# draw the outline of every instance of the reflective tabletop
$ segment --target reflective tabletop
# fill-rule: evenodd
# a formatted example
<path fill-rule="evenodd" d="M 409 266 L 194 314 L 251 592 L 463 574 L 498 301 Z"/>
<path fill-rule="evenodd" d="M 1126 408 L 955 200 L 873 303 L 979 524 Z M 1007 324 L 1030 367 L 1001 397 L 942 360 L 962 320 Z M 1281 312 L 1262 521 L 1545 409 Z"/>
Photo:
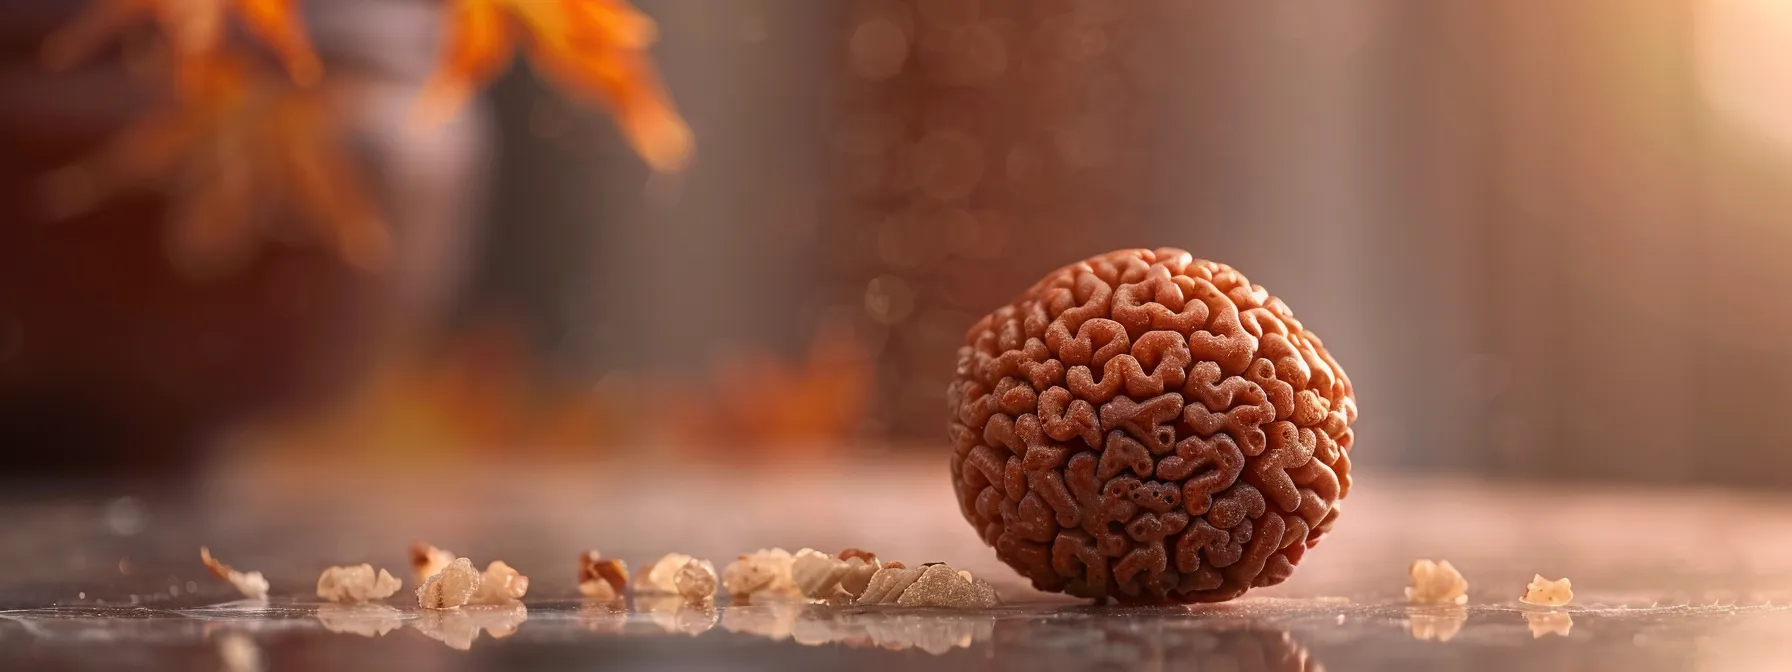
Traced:
<path fill-rule="evenodd" d="M 1103 605 L 1032 591 L 996 560 L 959 517 L 941 462 L 893 458 L 819 463 L 773 471 L 744 464 L 694 468 L 638 463 L 525 469 L 373 465 L 341 466 L 244 462 L 179 483 L 12 487 L 0 515 L 0 670 L 299 670 L 461 670 L 583 667 L 670 669 L 1132 669 L 1303 670 L 1461 669 L 1779 670 L 1792 649 L 1792 502 L 1783 496 L 1709 489 L 1506 483 L 1370 474 L 1356 485 L 1335 533 L 1306 557 L 1289 582 L 1222 605 L 1139 608 Z M 575 588 L 576 557 L 590 547 L 638 566 L 670 550 L 726 562 L 738 554 L 768 546 L 867 549 L 908 563 L 945 561 L 997 583 L 1005 604 L 989 610 L 892 609 L 793 604 L 695 606 L 673 596 L 607 604 L 581 600 Z M 532 578 L 522 605 L 419 611 L 407 590 L 380 605 L 323 604 L 312 592 L 323 566 L 367 562 L 408 578 L 407 547 L 414 538 L 452 549 L 480 564 L 501 558 Z M 1415 607 L 1404 601 L 1407 565 L 1415 558 L 1448 558 L 1471 583 L 1464 607 Z M 200 566 L 196 549 L 203 544 L 240 569 L 264 571 L 274 588 L 268 602 L 246 601 Z M 1565 608 L 1536 608 L 1516 600 L 1533 574 L 1573 579 L 1576 596 Z"/>

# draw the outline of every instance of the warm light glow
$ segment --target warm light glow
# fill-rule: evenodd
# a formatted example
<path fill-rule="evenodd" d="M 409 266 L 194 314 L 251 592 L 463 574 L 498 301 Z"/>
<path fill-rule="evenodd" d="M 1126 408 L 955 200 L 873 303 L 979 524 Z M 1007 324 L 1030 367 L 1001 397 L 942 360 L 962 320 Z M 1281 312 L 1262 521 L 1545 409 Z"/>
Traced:
<path fill-rule="evenodd" d="M 551 386 L 536 377 L 540 363 L 516 330 L 498 326 L 462 335 L 435 355 L 418 355 L 416 347 L 393 350 L 342 402 L 316 412 L 275 419 L 241 429 L 238 446 L 305 458 L 348 455 L 405 459 L 447 458 L 485 453 L 546 459 L 555 455 L 587 458 L 615 448 L 646 443 L 690 450 L 734 452 L 746 446 L 755 456 L 784 451 L 826 451 L 845 445 L 858 432 L 868 407 L 874 373 L 870 354 L 850 327 L 823 324 L 803 359 L 793 362 L 764 351 L 741 352 L 720 362 L 712 374 L 695 380 L 650 373 L 613 373 L 593 386 Z"/>
<path fill-rule="evenodd" d="M 1792 147 L 1792 51 L 1792 3 L 1785 0 L 1701 0 L 1695 7 L 1695 44 L 1699 82 L 1711 107 L 1733 122 Z"/>

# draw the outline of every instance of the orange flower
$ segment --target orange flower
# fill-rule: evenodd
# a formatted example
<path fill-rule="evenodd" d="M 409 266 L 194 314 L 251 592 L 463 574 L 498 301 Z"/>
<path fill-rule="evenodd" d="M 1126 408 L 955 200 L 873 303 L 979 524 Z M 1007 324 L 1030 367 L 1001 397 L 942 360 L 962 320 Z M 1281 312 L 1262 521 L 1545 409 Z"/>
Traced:
<path fill-rule="evenodd" d="M 177 75 L 183 76 L 195 60 L 215 56 L 224 45 L 224 15 L 232 9 L 246 28 L 279 56 L 293 80 L 302 85 L 314 84 L 321 78 L 322 68 L 295 10 L 296 0 L 98 0 L 63 29 L 52 35 L 44 44 L 44 59 L 53 67 L 68 67 L 85 60 L 104 43 L 132 23 L 146 19 L 155 20 L 169 40 L 175 57 Z"/>
<path fill-rule="evenodd" d="M 653 21 L 619 0 L 449 0 L 443 65 L 426 86 L 417 116 L 425 125 L 437 125 L 452 116 L 479 87 L 507 68 L 520 37 L 534 66 L 561 89 L 609 107 L 629 144 L 657 171 L 677 171 L 685 165 L 692 152 L 692 133 L 669 101 L 645 51 L 657 37 Z"/>
<path fill-rule="evenodd" d="M 259 76 L 248 61 L 223 54 L 190 62 L 183 77 L 183 103 L 144 116 L 92 157 L 51 174 L 45 186 L 53 214 L 70 217 L 85 213 L 114 193 L 151 188 L 169 195 L 168 255 L 179 269 L 192 275 L 208 276 L 226 273 L 246 262 L 262 237 L 281 238 L 275 224 L 292 221 L 349 263 L 362 268 L 379 268 L 390 254 L 389 234 L 376 206 L 357 178 L 356 166 L 341 148 L 340 128 L 325 87 L 299 88 L 280 80 Z"/>

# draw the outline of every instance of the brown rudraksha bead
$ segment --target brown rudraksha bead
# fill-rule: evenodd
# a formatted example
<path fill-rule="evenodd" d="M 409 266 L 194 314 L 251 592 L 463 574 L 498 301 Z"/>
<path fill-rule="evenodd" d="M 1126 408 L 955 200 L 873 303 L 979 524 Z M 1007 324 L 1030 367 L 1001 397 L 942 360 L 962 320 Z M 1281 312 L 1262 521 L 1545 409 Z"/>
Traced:
<path fill-rule="evenodd" d="M 962 512 L 1003 560 L 1044 590 L 1132 603 L 1222 601 L 1287 579 L 1304 554 L 1331 529 L 1350 486 L 1351 424 L 1358 415 L 1349 378 L 1283 302 L 1228 266 L 1194 258 L 1182 249 L 1120 250 L 1062 267 L 969 329 L 949 393 L 952 478 Z"/>

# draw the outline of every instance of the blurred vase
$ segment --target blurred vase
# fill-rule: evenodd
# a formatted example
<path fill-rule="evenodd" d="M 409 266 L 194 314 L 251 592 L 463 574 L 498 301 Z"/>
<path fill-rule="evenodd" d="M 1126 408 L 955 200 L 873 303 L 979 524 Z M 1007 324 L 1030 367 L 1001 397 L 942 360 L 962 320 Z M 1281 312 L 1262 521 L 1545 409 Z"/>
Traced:
<path fill-rule="evenodd" d="M 358 270 L 325 247 L 299 240 L 259 240 L 242 266 L 214 277 L 184 274 L 169 260 L 166 227 L 177 189 L 146 189 L 116 194 L 76 218 L 53 218 L 44 177 L 89 155 L 142 115 L 168 102 L 166 88 L 132 73 L 110 49 L 85 67 L 53 74 L 36 65 L 42 37 L 69 18 L 73 3 L 31 0 L 0 9 L 0 199 L 10 216 L 0 222 L 0 468 L 94 472 L 181 469 L 204 456 L 208 436 L 261 412 L 323 400 L 353 381 L 379 348 L 421 332 L 441 318 L 464 278 L 471 230 L 479 209 L 485 133 L 480 107 L 430 134 L 409 132 L 406 122 L 414 94 L 435 63 L 437 18 L 435 5 L 391 0 L 321 0 L 305 3 L 311 32 L 326 63 L 329 109 L 339 112 L 347 163 L 391 230 L 394 245 L 383 271 Z M 280 220 L 295 214 L 277 208 L 256 214 Z"/>

